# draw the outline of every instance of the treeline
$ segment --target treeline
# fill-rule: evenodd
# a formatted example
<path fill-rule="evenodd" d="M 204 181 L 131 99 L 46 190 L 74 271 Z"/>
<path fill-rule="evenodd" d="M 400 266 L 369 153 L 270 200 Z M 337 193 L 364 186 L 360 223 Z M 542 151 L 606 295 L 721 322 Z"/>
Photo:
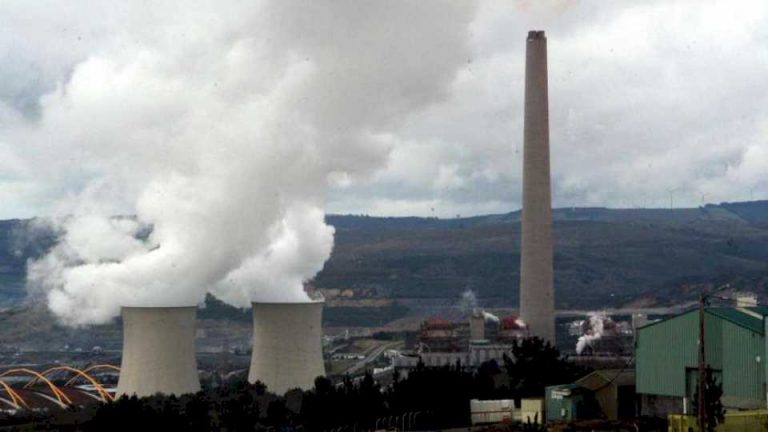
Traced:
<path fill-rule="evenodd" d="M 587 372 L 563 359 L 556 349 L 539 339 L 531 338 L 514 345 L 510 356 L 500 364 L 493 361 L 484 364 L 475 372 L 458 364 L 436 368 L 419 365 L 405 377 L 395 376 L 392 384 L 383 389 L 369 374 L 357 379 L 346 378 L 338 384 L 321 377 L 317 378 L 314 388 L 308 391 L 294 390 L 280 396 L 269 393 L 264 385 L 238 382 L 180 397 L 158 395 L 146 398 L 124 397 L 114 402 L 49 414 L 21 414 L 0 416 L 0 423 L 22 430 L 98 431 L 111 430 L 147 430 L 224 431 L 285 430 L 327 431 L 332 429 L 354 431 L 381 429 L 391 427 L 420 430 L 467 426 L 470 420 L 469 401 L 474 398 L 485 399 L 541 397 L 546 385 L 571 382 Z"/>
<path fill-rule="evenodd" d="M 376 307 L 338 307 L 325 306 L 323 314 L 323 326 L 380 326 L 397 319 L 404 317 L 408 312 L 408 308 L 398 304 L 391 304 L 386 306 Z M 250 309 L 243 309 L 234 307 L 223 302 L 212 295 L 207 294 L 204 307 L 197 312 L 200 319 L 229 320 L 248 322 L 252 321 L 252 313 Z"/>

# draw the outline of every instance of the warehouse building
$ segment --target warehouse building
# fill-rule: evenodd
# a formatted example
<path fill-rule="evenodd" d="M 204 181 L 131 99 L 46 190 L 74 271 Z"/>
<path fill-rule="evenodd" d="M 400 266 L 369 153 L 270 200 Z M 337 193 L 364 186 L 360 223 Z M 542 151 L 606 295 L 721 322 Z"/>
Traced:
<path fill-rule="evenodd" d="M 641 399 L 641 415 L 664 416 L 671 413 L 692 414 L 692 404 L 698 383 L 698 358 L 699 312 L 697 309 L 639 328 L 636 334 L 636 390 Z M 709 307 L 704 312 L 705 344 L 706 360 L 723 389 L 722 403 L 727 410 L 766 408 L 766 357 L 768 353 L 765 336 L 768 307 Z"/>
<path fill-rule="evenodd" d="M 635 387 L 635 374 L 633 369 L 605 369 L 595 371 L 570 384 L 550 386 L 545 389 L 546 399 L 546 417 L 548 421 L 601 418 L 612 420 L 634 418 L 636 410 Z"/>

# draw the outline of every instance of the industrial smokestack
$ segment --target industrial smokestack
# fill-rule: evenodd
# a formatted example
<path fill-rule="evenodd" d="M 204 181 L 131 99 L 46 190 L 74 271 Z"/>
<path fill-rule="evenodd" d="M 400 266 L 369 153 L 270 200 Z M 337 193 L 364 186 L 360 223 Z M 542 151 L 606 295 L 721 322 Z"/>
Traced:
<path fill-rule="evenodd" d="M 547 51 L 546 38 L 543 31 L 529 31 L 526 43 L 523 188 L 521 255 L 520 310 L 522 319 L 528 324 L 531 334 L 555 343 L 554 308 L 552 221 L 550 173 L 547 67 Z"/>
<path fill-rule="evenodd" d="M 123 331 L 123 345 L 121 371 L 115 396 L 127 395 L 148 396 L 158 393 L 178 395 L 200 391 L 200 386 L 194 345 L 195 331 L 196 307 L 122 307 Z"/>
<path fill-rule="evenodd" d="M 470 317 L 470 341 L 480 341 L 485 340 L 485 328 L 486 316 L 484 312 L 480 309 L 475 309 Z"/>
<path fill-rule="evenodd" d="M 311 389 L 316 378 L 325 375 L 325 370 L 322 353 L 322 317 L 323 301 L 301 303 L 253 303 L 253 348 L 248 381 L 252 383 L 260 381 L 267 385 L 268 389 L 274 393 L 281 394 L 292 388 Z"/>

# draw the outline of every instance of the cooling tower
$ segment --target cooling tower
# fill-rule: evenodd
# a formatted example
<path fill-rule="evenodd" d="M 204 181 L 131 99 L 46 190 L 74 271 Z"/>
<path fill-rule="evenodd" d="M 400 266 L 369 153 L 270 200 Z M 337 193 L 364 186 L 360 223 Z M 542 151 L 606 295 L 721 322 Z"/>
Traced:
<path fill-rule="evenodd" d="M 161 393 L 178 395 L 197 392 L 200 388 L 195 351 L 195 329 L 196 307 L 122 307 L 123 331 L 123 345 L 121 371 L 115 396 L 135 394 L 140 397 Z"/>
<path fill-rule="evenodd" d="M 552 222 L 550 174 L 548 100 L 547 75 L 547 51 L 546 38 L 543 31 L 530 31 L 526 43 L 524 126 L 523 199 L 522 217 L 521 254 L 520 313 L 523 320 L 528 324 L 531 334 L 555 343 L 554 312 Z"/>
<path fill-rule="evenodd" d="M 248 382 L 262 381 L 272 393 L 283 394 L 291 388 L 311 389 L 317 376 L 325 376 L 325 371 L 322 350 L 322 317 L 323 301 L 302 303 L 253 303 L 253 347 Z"/>

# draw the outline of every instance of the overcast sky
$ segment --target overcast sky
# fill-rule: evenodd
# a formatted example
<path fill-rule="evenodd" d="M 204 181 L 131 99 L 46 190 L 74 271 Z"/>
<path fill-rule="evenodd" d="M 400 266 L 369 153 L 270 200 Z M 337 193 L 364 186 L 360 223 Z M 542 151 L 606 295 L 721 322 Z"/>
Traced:
<path fill-rule="evenodd" d="M 132 186 L 131 175 L 109 176 L 107 171 L 140 169 L 151 156 L 153 164 L 163 165 L 162 136 L 178 137 L 180 124 L 168 121 L 183 117 L 188 105 L 206 103 L 195 95 L 202 83 L 238 82 L 239 76 L 256 76 L 247 82 L 268 93 L 282 69 L 273 65 L 294 57 L 336 59 L 338 84 L 326 88 L 357 93 L 375 115 L 362 120 L 377 146 L 360 164 L 334 162 L 325 204 L 328 212 L 379 215 L 465 216 L 519 209 L 521 192 L 524 43 L 528 29 L 545 29 L 548 39 L 553 193 L 555 206 L 668 207 L 698 205 L 702 203 L 768 198 L 768 5 L 764 0 L 560 1 L 485 1 L 473 9 L 447 13 L 438 3 L 430 17 L 403 33 L 404 18 L 367 2 L 347 3 L 355 12 L 331 17 L 322 10 L 276 13 L 254 2 L 144 2 L 4 0 L 0 10 L 0 218 L 28 217 L 72 210 L 68 204 L 97 187 L 115 212 L 133 212 L 140 186 Z M 401 77 L 405 90 L 386 80 L 355 82 L 356 69 L 380 68 L 390 77 L 396 77 L 400 66 L 410 75 Z M 156 146 L 122 167 L 110 154 L 133 160 L 126 136 L 137 131 Z M 162 79 L 152 80 L 139 93 L 114 87 L 129 81 L 137 69 L 162 72 Z M 315 110 L 311 121 L 342 125 L 333 106 L 336 95 L 328 91 L 329 111 Z M 259 44 L 259 59 L 245 61 L 235 55 L 243 44 Z M 349 44 L 323 37 L 324 31 L 362 42 Z M 431 37 L 443 28 L 459 28 L 449 36 Z M 257 33 L 248 28 L 276 19 L 280 25 L 262 25 Z M 343 160 L 345 145 L 330 147 Z M 254 69 L 257 63 L 270 64 L 269 73 Z M 206 122 L 197 106 L 194 122 Z M 233 101 L 239 97 L 238 90 L 229 89 Z M 364 57 L 349 50 L 368 50 Z M 295 42 L 270 44 L 273 39 Z M 390 92 L 408 92 L 392 98 Z"/>

